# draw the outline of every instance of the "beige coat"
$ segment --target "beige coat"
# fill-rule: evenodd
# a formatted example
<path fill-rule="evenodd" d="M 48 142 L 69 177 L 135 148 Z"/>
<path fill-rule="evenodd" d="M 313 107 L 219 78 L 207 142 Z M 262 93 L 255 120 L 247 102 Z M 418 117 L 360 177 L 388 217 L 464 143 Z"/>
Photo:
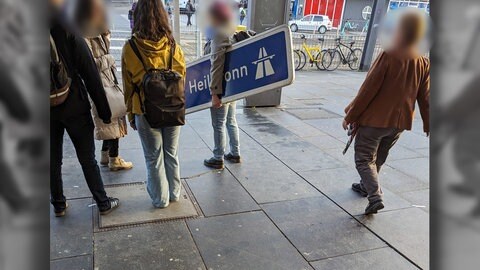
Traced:
<path fill-rule="evenodd" d="M 120 88 L 116 79 L 114 72 L 116 72 L 115 61 L 114 57 L 109 53 L 110 41 L 110 34 L 108 33 L 92 38 L 87 38 L 86 41 L 93 55 L 102 80 L 103 85 L 106 91 L 115 87 Z M 92 114 L 95 125 L 95 132 L 94 130 L 95 139 L 100 140 L 107 140 L 120 138 L 127 135 L 127 126 L 125 117 L 119 118 L 111 119 L 111 124 L 104 124 L 100 118 L 92 101 Z"/>

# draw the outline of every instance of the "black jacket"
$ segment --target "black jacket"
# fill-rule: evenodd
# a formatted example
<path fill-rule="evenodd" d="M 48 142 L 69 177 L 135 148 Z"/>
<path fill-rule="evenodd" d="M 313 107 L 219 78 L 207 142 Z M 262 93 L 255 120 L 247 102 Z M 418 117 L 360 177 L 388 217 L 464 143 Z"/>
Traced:
<path fill-rule="evenodd" d="M 51 119 L 64 121 L 86 113 L 90 113 L 91 106 L 88 98 L 88 94 L 96 106 L 100 118 L 105 122 L 110 122 L 111 116 L 111 112 L 102 82 L 92 55 L 84 39 L 68 32 L 62 25 L 57 23 L 49 30 L 54 40 L 60 55 L 65 63 L 68 73 L 72 80 L 69 96 L 63 104 L 55 107 L 51 107 Z"/>

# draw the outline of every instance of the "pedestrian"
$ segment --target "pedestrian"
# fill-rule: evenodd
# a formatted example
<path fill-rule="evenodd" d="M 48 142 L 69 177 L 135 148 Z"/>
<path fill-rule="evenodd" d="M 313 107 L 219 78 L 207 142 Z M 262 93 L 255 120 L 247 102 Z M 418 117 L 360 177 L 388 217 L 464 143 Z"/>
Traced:
<path fill-rule="evenodd" d="M 169 19 L 171 20 L 172 18 L 172 14 L 173 12 L 172 7 L 170 3 L 171 2 L 167 2 L 166 6 L 166 10 L 168 14 Z"/>
<path fill-rule="evenodd" d="M 67 132 L 73 144 L 88 186 L 99 209 L 101 215 L 107 214 L 119 206 L 119 199 L 107 197 L 97 162 L 95 158 L 94 127 L 88 95 L 90 97 L 98 110 L 99 116 L 105 124 L 109 124 L 111 120 L 111 113 L 101 79 L 90 51 L 84 39 L 76 34 L 63 20 L 64 0 L 50 0 L 51 12 L 50 28 L 51 42 L 51 88 L 56 86 L 59 81 L 65 81 L 66 76 L 68 82 L 66 90 L 51 98 L 50 123 L 50 152 L 51 156 L 50 175 L 51 201 L 56 216 L 60 217 L 65 215 L 68 205 L 63 193 L 62 166 L 64 133 Z"/>
<path fill-rule="evenodd" d="M 190 26 L 192 26 L 191 18 L 194 13 L 195 13 L 195 9 L 191 1 L 192 0 L 188 0 L 186 6 L 187 23 L 187 27 Z"/>
<path fill-rule="evenodd" d="M 130 22 L 130 28 L 133 29 L 134 21 L 134 14 L 137 4 L 138 0 L 133 0 L 133 2 L 130 11 L 129 9 L 128 18 Z"/>
<path fill-rule="evenodd" d="M 164 8 L 161 0 L 139 0 L 135 14 L 136 19 L 133 31 L 133 38 L 124 45 L 122 59 L 122 73 L 129 121 L 133 129 L 137 130 L 143 147 L 147 171 L 147 190 L 152 200 L 153 207 L 164 208 L 168 206 L 170 202 L 177 202 L 180 198 L 181 185 L 178 153 L 181 119 L 185 115 L 184 104 L 178 104 L 170 98 L 159 97 L 160 92 L 165 92 L 163 88 L 157 90 L 154 98 L 150 95 L 150 84 L 144 82 L 153 80 L 148 71 L 154 69 L 170 69 L 174 71 L 176 79 L 180 77 L 178 88 L 170 94 L 176 101 L 181 100 L 184 93 L 184 78 L 187 71 L 182 49 L 175 41 L 169 24 L 168 15 Z M 155 108 L 160 106 L 169 107 L 169 114 Z"/>
<path fill-rule="evenodd" d="M 243 25 L 243 22 L 246 16 L 246 10 L 244 6 L 242 4 L 242 7 L 240 9 L 240 25 Z"/>
<path fill-rule="evenodd" d="M 212 97 L 211 117 L 214 134 L 214 142 L 213 157 L 209 159 L 204 160 L 204 165 L 211 168 L 220 169 L 224 169 L 224 159 L 234 163 L 241 163 L 239 135 L 239 130 L 236 118 L 236 102 L 222 104 L 222 96 L 224 93 L 223 84 L 225 60 L 225 55 L 227 48 L 233 44 L 232 36 L 235 30 L 235 26 L 233 22 L 233 11 L 226 1 L 216 1 L 211 6 L 209 10 L 209 15 L 212 27 L 210 31 L 211 35 L 211 68 L 210 75 L 211 77 L 210 90 Z M 226 130 L 230 141 L 230 153 L 225 155 L 226 141 Z"/>
<path fill-rule="evenodd" d="M 412 126 L 415 104 L 417 100 L 423 121 L 424 129 L 428 137 L 429 131 L 430 63 L 428 58 L 421 56 L 418 47 L 426 32 L 426 26 L 423 16 L 414 12 L 410 12 L 402 16 L 395 34 L 394 45 L 381 54 L 372 66 L 356 97 L 345 110 L 346 116 L 343 122 L 343 128 L 347 130 L 347 126 L 353 124 L 357 126 L 357 132 L 355 142 L 355 158 L 356 168 L 361 178 L 360 182 L 352 185 L 353 190 L 368 198 L 369 203 L 365 210 L 365 214 L 373 214 L 384 208 L 383 193 L 379 183 L 378 174 L 388 155 L 389 151 L 397 141 L 404 130 L 410 130 Z"/>
<path fill-rule="evenodd" d="M 100 164 L 104 166 L 108 166 L 111 171 L 131 169 L 133 164 L 122 159 L 119 155 L 119 139 L 127 135 L 126 112 L 123 92 L 118 83 L 116 75 L 115 59 L 110 53 L 110 34 L 105 7 L 102 0 L 85 0 L 78 7 L 77 13 L 82 15 L 88 19 L 89 28 L 94 30 L 85 39 L 91 51 L 98 69 L 105 90 L 109 98 L 109 104 L 110 108 L 118 108 L 117 110 L 112 109 L 112 113 L 116 114 L 111 120 L 111 124 L 105 124 L 98 115 L 98 111 L 93 102 L 91 100 L 92 111 L 95 127 L 94 133 L 95 139 L 103 141 L 101 152 Z"/>

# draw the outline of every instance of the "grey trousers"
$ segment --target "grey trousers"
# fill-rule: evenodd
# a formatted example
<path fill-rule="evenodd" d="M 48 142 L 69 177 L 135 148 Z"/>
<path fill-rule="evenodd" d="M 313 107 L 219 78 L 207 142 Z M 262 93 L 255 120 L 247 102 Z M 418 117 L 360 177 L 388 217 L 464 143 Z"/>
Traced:
<path fill-rule="evenodd" d="M 400 137 L 402 130 L 391 128 L 381 128 L 365 127 L 363 126 L 358 129 L 355 141 L 355 160 L 356 168 L 361 178 L 360 184 L 368 194 L 368 200 L 372 202 L 383 199 L 383 192 L 380 186 L 378 178 L 378 174 L 382 166 L 385 162 L 388 156 L 390 150 Z"/>

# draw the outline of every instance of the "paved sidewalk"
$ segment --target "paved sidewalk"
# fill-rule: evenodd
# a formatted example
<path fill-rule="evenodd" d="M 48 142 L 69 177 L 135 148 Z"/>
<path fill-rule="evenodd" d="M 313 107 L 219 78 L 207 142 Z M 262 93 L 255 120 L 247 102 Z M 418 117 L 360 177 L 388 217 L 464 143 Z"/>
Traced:
<path fill-rule="evenodd" d="M 371 218 L 361 215 L 368 201 L 350 190 L 351 183 L 358 180 L 350 150 L 345 157 L 341 153 L 347 138 L 341 128 L 342 110 L 355 94 L 366 74 L 353 72 L 299 72 L 294 84 L 283 90 L 282 105 L 278 108 L 239 109 L 238 118 L 241 129 L 241 146 L 244 163 L 240 165 L 227 164 L 225 171 L 211 171 L 202 165 L 203 158 L 210 157 L 213 140 L 209 112 L 203 111 L 188 116 L 188 123 L 182 130 L 180 145 L 181 172 L 186 189 L 198 211 L 196 217 L 118 227 L 100 228 L 95 207 L 87 207 L 92 201 L 85 183 L 71 143 L 65 139 L 64 187 L 71 205 L 65 218 L 51 218 L 51 269 L 235 269 L 289 270 L 300 269 L 429 269 L 429 190 L 428 139 L 422 134 L 421 121 L 417 116 L 413 132 L 404 132 L 381 173 L 381 181 L 385 194 L 386 209 Z M 102 167 L 105 185 L 122 189 L 130 186 L 121 184 L 145 182 L 145 167 L 138 135 L 133 131 L 122 141 L 120 154 L 135 164 L 131 171 L 113 173 Z M 146 192 L 135 194 L 125 191 L 121 198 L 123 211 L 128 211 L 132 197 L 149 200 Z M 161 216 L 164 212 L 145 206 L 145 214 Z"/>

